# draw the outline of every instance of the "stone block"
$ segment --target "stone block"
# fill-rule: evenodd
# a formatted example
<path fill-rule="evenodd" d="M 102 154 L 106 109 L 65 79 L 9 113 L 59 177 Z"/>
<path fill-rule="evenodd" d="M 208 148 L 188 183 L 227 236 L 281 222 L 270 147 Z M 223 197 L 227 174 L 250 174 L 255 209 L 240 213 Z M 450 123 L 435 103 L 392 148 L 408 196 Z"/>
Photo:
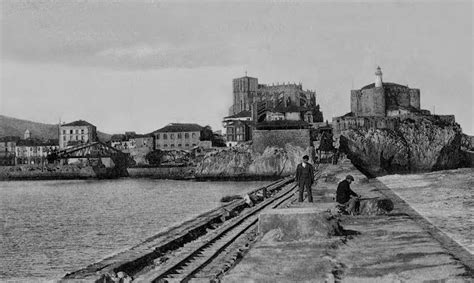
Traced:
<path fill-rule="evenodd" d="M 318 208 L 311 207 L 307 208 L 275 209 L 263 212 L 259 216 L 259 220 L 258 227 L 260 236 L 272 231 L 272 235 L 276 235 L 278 241 L 287 241 L 302 240 L 317 237 L 324 237 L 338 235 L 342 235 L 343 230 L 339 223 L 339 220 L 335 218 L 326 212 L 319 212 Z"/>

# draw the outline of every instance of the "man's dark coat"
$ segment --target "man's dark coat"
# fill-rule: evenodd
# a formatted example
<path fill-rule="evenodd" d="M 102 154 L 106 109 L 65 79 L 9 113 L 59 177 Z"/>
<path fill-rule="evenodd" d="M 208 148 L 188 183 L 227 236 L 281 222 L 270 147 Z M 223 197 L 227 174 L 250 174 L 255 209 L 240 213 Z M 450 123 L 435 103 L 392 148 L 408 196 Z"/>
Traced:
<path fill-rule="evenodd" d="M 303 167 L 302 164 L 298 164 L 295 178 L 297 183 L 299 187 L 301 187 L 306 184 L 307 185 L 311 186 L 313 184 L 314 180 L 314 168 L 311 164 L 307 163 L 306 162 L 306 167 Z"/>
<path fill-rule="evenodd" d="M 357 196 L 357 194 L 353 191 L 350 189 L 350 185 L 348 181 L 346 180 L 342 180 L 338 185 L 336 193 L 336 201 L 341 204 L 344 204 L 350 200 L 350 196 Z"/>

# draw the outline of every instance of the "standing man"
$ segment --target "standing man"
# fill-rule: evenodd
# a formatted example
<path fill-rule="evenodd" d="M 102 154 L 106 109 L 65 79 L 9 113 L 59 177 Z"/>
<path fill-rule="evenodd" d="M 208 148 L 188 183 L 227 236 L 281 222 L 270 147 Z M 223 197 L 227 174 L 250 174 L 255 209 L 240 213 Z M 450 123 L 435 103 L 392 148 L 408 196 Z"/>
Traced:
<path fill-rule="evenodd" d="M 346 180 L 341 181 L 338 185 L 336 193 L 336 201 L 340 204 L 344 205 L 347 212 L 352 215 L 355 215 L 358 209 L 358 205 L 360 196 L 353 191 L 351 190 L 350 185 L 354 180 L 353 176 L 349 175 L 347 175 L 345 179 Z"/>
<path fill-rule="evenodd" d="M 310 156 L 307 155 L 303 156 L 303 162 L 297 165 L 296 176 L 295 178 L 297 183 L 299 187 L 299 197 L 298 201 L 303 203 L 303 196 L 305 188 L 306 188 L 308 196 L 308 201 L 313 203 L 313 199 L 311 187 L 313 183 L 314 179 L 314 168 L 309 162 L 309 157 Z"/>

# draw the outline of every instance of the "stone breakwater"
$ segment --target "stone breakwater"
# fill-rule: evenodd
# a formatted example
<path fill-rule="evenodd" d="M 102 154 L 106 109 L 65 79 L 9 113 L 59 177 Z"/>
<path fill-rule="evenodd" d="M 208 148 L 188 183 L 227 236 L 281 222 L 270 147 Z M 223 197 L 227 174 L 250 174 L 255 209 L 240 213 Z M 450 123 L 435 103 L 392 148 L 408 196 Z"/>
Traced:
<path fill-rule="evenodd" d="M 310 155 L 310 163 L 315 152 L 312 147 L 304 148 L 288 144 L 284 148 L 274 147 L 266 147 L 262 154 L 254 151 L 251 144 L 247 143 L 233 147 L 227 148 L 212 152 L 206 154 L 196 167 L 195 174 L 196 178 L 241 178 L 264 177 L 282 177 L 294 174 L 297 164 L 301 162 L 302 155 Z"/>
<path fill-rule="evenodd" d="M 105 170 L 95 169 L 91 166 L 71 165 L 55 166 L 57 165 L 46 165 L 42 166 L 36 165 L 22 165 L 20 166 L 4 166 L 0 167 L 0 180 L 33 180 L 37 179 L 41 180 L 50 179 L 80 179 L 95 178 L 102 174 L 106 174 Z"/>
<path fill-rule="evenodd" d="M 346 160 L 337 165 L 323 165 L 319 168 L 323 171 L 318 181 L 313 187 L 314 203 L 294 203 L 289 209 L 310 209 L 315 212 L 323 212 L 334 207 L 333 197 L 338 183 L 347 174 L 353 175 L 356 179 L 351 188 L 365 198 L 390 198 L 394 203 L 394 210 L 384 215 L 340 216 L 340 223 L 345 232 L 344 236 L 329 236 L 323 234 L 313 233 L 308 229 L 302 232 L 311 232 L 311 236 L 300 240 L 290 237 L 284 238 L 285 231 L 274 233 L 275 230 L 264 231 L 236 267 L 224 275 L 221 282 L 422 282 L 426 281 L 447 282 L 472 282 L 474 263 L 472 255 L 439 230 L 436 226 L 432 225 L 377 179 L 367 179 Z"/>
<path fill-rule="evenodd" d="M 360 130 L 354 129 L 343 131 L 340 138 L 341 150 L 347 154 L 354 164 L 371 175 L 377 176 L 395 173 L 422 172 L 437 170 L 453 169 L 469 165 L 466 153 L 461 150 L 462 140 L 462 132 L 460 126 L 456 123 L 450 123 L 432 118 L 424 117 L 416 120 L 406 119 L 399 124 L 395 130 L 383 129 L 374 129 Z"/>

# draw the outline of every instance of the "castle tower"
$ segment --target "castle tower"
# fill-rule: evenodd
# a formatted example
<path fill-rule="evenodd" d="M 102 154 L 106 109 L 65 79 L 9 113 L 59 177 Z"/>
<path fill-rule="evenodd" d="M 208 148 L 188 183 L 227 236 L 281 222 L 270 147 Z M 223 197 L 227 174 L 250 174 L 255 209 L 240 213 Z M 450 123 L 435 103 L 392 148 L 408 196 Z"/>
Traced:
<path fill-rule="evenodd" d="M 25 139 L 30 139 L 31 138 L 31 134 L 29 130 L 27 128 L 24 133 L 24 139 L 27 140 Z"/>
<path fill-rule="evenodd" d="M 375 73 L 376 76 L 375 81 L 375 87 L 382 87 L 382 72 L 380 67 L 378 66 Z"/>

